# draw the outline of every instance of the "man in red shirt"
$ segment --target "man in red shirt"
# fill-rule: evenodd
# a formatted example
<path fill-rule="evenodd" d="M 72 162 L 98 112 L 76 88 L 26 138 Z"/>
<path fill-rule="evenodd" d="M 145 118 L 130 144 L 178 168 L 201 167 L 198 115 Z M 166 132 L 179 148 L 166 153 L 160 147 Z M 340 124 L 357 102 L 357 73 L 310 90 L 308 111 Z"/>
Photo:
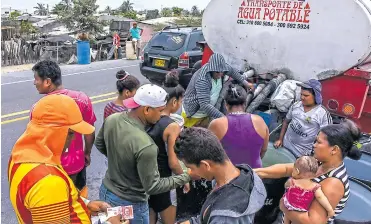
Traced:
<path fill-rule="evenodd" d="M 39 93 L 47 95 L 54 94 L 63 94 L 68 96 L 75 100 L 82 114 L 84 121 L 94 126 L 96 119 L 90 98 L 83 92 L 65 89 L 62 85 L 62 81 L 61 70 L 57 63 L 50 61 L 41 61 L 35 65 L 32 69 L 34 72 L 34 84 Z M 91 156 L 90 156 L 95 137 L 94 131 L 92 134 L 84 135 L 85 148 L 84 146 L 83 139 L 81 134 L 76 133 L 75 136 L 67 150 L 61 155 L 61 162 L 64 169 L 73 181 L 76 187 L 80 190 L 83 196 L 87 197 L 86 178 L 86 166 L 90 166 Z"/>

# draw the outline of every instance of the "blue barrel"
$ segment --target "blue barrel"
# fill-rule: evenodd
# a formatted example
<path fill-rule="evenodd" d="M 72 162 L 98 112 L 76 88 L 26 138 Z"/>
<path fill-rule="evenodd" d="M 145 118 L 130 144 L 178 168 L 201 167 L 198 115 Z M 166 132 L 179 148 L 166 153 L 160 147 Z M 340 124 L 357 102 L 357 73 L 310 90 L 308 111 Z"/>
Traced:
<path fill-rule="evenodd" d="M 90 42 L 88 41 L 82 41 L 78 40 L 77 43 L 77 54 L 78 64 L 90 64 L 91 60 L 90 51 Z"/>
<path fill-rule="evenodd" d="M 335 224 L 358 224 L 371 223 L 371 188 L 356 179 L 350 178 L 350 196 L 346 205 L 343 211 L 340 215 L 336 217 Z M 366 172 L 368 171 L 363 171 Z"/>

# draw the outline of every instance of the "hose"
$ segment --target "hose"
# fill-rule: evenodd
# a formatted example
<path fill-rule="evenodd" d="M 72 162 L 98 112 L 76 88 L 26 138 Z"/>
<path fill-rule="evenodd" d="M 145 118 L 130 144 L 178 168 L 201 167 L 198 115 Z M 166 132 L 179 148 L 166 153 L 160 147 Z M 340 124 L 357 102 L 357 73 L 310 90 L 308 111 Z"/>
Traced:
<path fill-rule="evenodd" d="M 284 74 L 279 74 L 276 78 L 272 79 L 267 85 L 256 97 L 246 109 L 246 112 L 249 113 L 253 113 L 260 105 L 272 92 L 276 90 L 276 89 L 282 82 L 286 80 L 286 75 Z"/>

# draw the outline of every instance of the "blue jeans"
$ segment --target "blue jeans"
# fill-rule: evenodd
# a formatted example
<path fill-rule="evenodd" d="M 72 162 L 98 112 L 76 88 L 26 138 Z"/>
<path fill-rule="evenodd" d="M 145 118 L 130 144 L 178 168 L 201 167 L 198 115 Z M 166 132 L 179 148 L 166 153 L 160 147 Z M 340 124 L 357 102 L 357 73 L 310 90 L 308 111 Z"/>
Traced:
<path fill-rule="evenodd" d="M 148 202 L 145 202 L 135 203 L 124 200 L 120 198 L 111 192 L 102 184 L 100 188 L 99 196 L 100 200 L 107 202 L 109 204 L 114 207 L 119 206 L 125 206 L 132 205 L 133 207 L 134 219 L 130 220 L 130 224 L 149 224 L 149 209 Z"/>

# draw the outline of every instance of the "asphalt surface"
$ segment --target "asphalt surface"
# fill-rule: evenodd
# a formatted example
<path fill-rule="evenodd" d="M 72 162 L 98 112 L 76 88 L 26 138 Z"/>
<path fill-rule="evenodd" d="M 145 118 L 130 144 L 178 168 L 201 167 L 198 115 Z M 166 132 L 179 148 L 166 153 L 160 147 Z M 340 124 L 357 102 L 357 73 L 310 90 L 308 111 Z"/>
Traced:
<path fill-rule="evenodd" d="M 16 141 L 24 131 L 28 122 L 27 116 L 29 115 L 27 111 L 41 97 L 38 93 L 33 84 L 33 72 L 29 70 L 27 71 L 1 74 L 1 113 L 2 117 L 1 132 L 1 223 L 16 224 L 17 220 L 9 198 L 9 191 L 7 177 L 7 166 L 9 157 L 13 146 Z M 89 65 L 75 65 L 61 66 L 63 78 L 62 79 L 64 87 L 70 89 L 84 91 L 88 96 L 93 97 L 94 109 L 97 119 L 95 125 L 97 133 L 101 126 L 103 121 L 103 111 L 106 104 L 115 96 L 116 86 L 116 80 L 115 75 L 118 70 L 123 69 L 138 78 L 142 84 L 149 82 L 140 74 L 138 61 L 123 60 L 96 62 Z M 92 159 L 91 164 L 88 168 L 87 173 L 89 192 L 89 199 L 98 199 L 99 188 L 106 169 L 103 157 L 94 146 L 92 153 Z M 23 112 L 18 115 L 17 112 Z M 10 123 L 3 123 L 5 121 Z"/>

